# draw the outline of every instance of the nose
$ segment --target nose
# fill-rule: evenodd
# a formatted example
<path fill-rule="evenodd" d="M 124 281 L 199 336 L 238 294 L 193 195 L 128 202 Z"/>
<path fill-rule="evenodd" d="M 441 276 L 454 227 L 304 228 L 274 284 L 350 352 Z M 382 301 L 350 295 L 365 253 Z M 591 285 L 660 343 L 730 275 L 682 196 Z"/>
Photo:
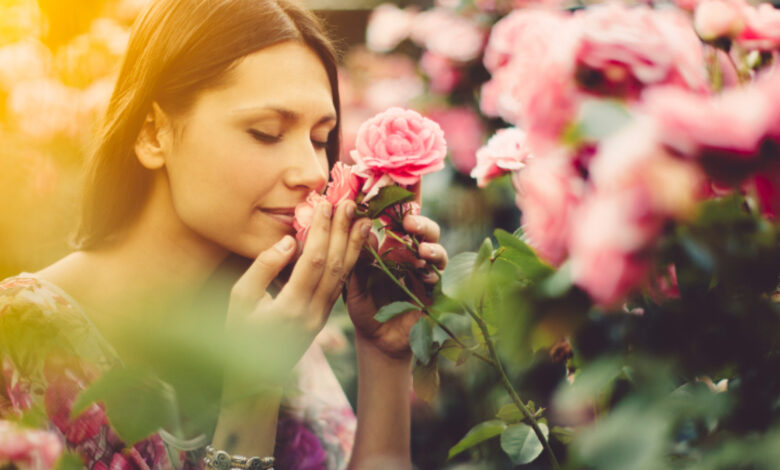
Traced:
<path fill-rule="evenodd" d="M 305 139 L 300 139 L 301 143 L 295 146 L 289 158 L 290 166 L 286 173 L 287 184 L 291 187 L 296 188 L 305 188 L 309 191 L 314 190 L 320 192 L 324 189 L 328 181 L 329 171 L 327 157 L 324 151 L 317 149 L 307 135 Z"/>

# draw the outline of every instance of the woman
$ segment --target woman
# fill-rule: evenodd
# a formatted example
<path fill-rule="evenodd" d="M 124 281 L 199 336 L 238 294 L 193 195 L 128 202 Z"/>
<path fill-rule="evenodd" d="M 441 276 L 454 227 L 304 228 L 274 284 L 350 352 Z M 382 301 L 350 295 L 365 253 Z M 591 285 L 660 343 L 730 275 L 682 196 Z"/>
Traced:
<path fill-rule="evenodd" d="M 339 102 L 335 53 L 314 15 L 288 0 L 163 0 L 152 3 L 135 25 L 99 142 L 87 173 L 82 220 L 77 235 L 78 250 L 37 273 L 20 275 L 0 283 L 0 326 L 4 386 L 0 398 L 0 417 L 16 416 L 37 406 L 45 411 L 49 427 L 92 468 L 171 468 L 204 466 L 204 445 L 214 446 L 205 462 L 213 466 L 216 450 L 249 457 L 277 456 L 276 468 L 348 468 L 409 468 L 409 399 L 411 359 L 407 334 L 419 313 L 410 312 L 385 324 L 375 323 L 373 293 L 350 274 L 365 242 L 373 243 L 368 219 L 356 219 L 354 202 L 320 206 L 299 257 L 292 236 L 292 210 L 311 190 L 322 190 L 339 152 Z M 117 327 L 126 319 L 139 319 L 148 330 L 186 325 L 199 308 L 214 317 L 214 302 L 203 303 L 203 291 L 225 280 L 214 273 L 224 273 L 234 255 L 254 260 L 246 270 L 229 279 L 221 321 L 229 335 L 257 337 L 256 344 L 273 341 L 273 368 L 266 357 L 257 357 L 257 375 L 225 372 L 214 426 L 198 436 L 175 436 L 163 429 L 128 449 L 107 423 L 102 409 L 96 404 L 75 420 L 69 416 L 76 394 L 115 364 L 153 368 L 155 359 L 140 354 L 139 336 Z M 357 426 L 353 436 L 355 418 L 320 351 L 311 344 L 349 278 L 347 309 L 356 327 L 358 366 Z M 437 241 L 440 228 L 426 217 L 406 216 L 403 227 L 423 240 L 420 251 L 423 260 L 443 268 L 448 257 Z M 31 354 L 30 335 L 39 335 L 41 354 Z M 291 382 L 297 383 L 298 395 L 285 396 Z M 430 284 L 436 277 L 422 276 Z"/>

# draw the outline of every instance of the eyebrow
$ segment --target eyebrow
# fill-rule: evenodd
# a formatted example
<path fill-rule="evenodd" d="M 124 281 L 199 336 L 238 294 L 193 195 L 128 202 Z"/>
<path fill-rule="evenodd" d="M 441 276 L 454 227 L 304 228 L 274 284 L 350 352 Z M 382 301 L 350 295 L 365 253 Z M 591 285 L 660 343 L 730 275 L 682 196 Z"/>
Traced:
<path fill-rule="evenodd" d="M 261 111 L 271 111 L 281 116 L 285 121 L 294 122 L 300 120 L 301 114 L 291 110 L 274 106 L 270 106 L 268 107 L 251 107 L 238 109 L 232 113 L 235 114 L 246 114 Z M 315 126 L 334 121 L 337 121 L 337 116 L 334 114 L 327 114 L 321 118 L 316 122 Z"/>

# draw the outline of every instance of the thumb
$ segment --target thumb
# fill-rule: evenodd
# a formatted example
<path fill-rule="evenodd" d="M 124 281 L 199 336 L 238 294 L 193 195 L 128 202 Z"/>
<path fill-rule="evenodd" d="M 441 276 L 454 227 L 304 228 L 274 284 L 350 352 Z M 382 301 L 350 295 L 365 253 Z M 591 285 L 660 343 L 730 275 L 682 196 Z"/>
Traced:
<path fill-rule="evenodd" d="M 251 265 L 235 284 L 231 293 L 231 301 L 236 302 L 247 308 L 253 308 L 255 304 L 261 300 L 266 293 L 266 288 L 292 260 L 295 254 L 295 241 L 290 235 L 286 235 L 270 248 L 260 253 Z"/>

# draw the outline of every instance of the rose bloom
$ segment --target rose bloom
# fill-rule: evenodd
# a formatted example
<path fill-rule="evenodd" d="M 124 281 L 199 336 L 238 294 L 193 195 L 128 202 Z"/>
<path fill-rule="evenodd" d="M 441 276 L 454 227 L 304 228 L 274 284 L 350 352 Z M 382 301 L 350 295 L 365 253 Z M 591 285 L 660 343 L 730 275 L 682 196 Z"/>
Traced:
<path fill-rule="evenodd" d="M 369 172 L 387 175 L 399 185 L 410 186 L 418 183 L 422 175 L 443 169 L 447 148 L 442 129 L 436 122 L 426 118 L 414 111 L 400 108 L 390 108 L 365 122 L 359 130 L 355 149 L 350 153 L 361 172 Z"/>
<path fill-rule="evenodd" d="M 420 60 L 420 67 L 423 72 L 429 79 L 430 87 L 433 92 L 446 94 L 451 92 L 455 87 L 460 79 L 461 75 L 460 71 L 456 68 L 454 63 L 449 59 L 443 56 L 433 53 L 429 51 L 425 51 Z"/>
<path fill-rule="evenodd" d="M 334 206 L 346 200 L 355 200 L 362 184 L 362 179 L 356 172 L 354 167 L 347 165 L 342 162 L 337 162 L 331 170 L 331 181 L 326 188 L 325 195 L 326 200 Z"/>
<path fill-rule="evenodd" d="M 743 7 L 743 13 L 745 17 L 745 27 L 736 39 L 736 42 L 746 49 L 753 49 L 765 51 L 771 51 L 780 48 L 780 10 L 775 9 L 770 3 L 763 3 L 755 7 L 745 3 Z"/>
<path fill-rule="evenodd" d="M 625 191 L 608 194 L 591 194 L 583 204 L 574 218 L 569 246 L 573 282 L 586 291 L 597 304 L 612 309 L 623 303 L 627 295 L 638 288 L 645 281 L 650 264 L 644 252 L 648 244 L 661 230 L 660 220 L 643 212 L 642 202 L 646 197 L 641 188 L 632 188 Z"/>
<path fill-rule="evenodd" d="M 563 262 L 567 255 L 568 238 L 572 228 L 571 219 L 582 198 L 583 182 L 575 172 L 569 159 L 561 155 L 529 160 L 527 167 L 513 174 L 513 183 L 517 191 L 516 203 L 522 212 L 522 226 L 529 243 L 542 259 L 556 266 Z"/>
<path fill-rule="evenodd" d="M 312 191 L 303 203 L 298 204 L 295 209 L 295 216 L 293 222 L 293 227 L 296 231 L 296 238 L 299 242 L 303 243 L 305 240 L 312 222 L 316 206 L 322 202 L 328 200 L 322 195 L 316 191 Z"/>
<path fill-rule="evenodd" d="M 721 38 L 731 38 L 740 33 L 744 26 L 744 21 L 742 12 L 743 6 L 735 0 L 707 0 L 697 5 L 694 15 L 694 29 L 702 39 L 709 41 Z"/>
<path fill-rule="evenodd" d="M 471 177 L 477 179 L 478 187 L 484 187 L 492 180 L 511 171 L 518 171 L 524 167 L 528 159 L 532 157 L 530 150 L 527 145 L 525 132 L 516 128 L 499 129 L 476 154 L 477 164 L 471 172 Z"/>
<path fill-rule="evenodd" d="M 448 58 L 458 62 L 468 62 L 480 56 L 485 42 L 485 32 L 480 26 L 471 20 L 447 9 L 441 8 L 434 8 L 417 15 L 411 35 L 413 41 L 429 51 Z"/>
<path fill-rule="evenodd" d="M 636 97 L 643 86 L 671 83 L 694 90 L 703 91 L 708 89 L 708 85 L 702 47 L 691 27 L 690 22 L 682 13 L 670 10 L 655 10 L 645 7 L 629 8 L 617 3 L 608 3 L 589 8 L 576 16 L 581 23 L 582 35 L 577 51 L 577 79 L 585 89 L 599 94 Z"/>
<path fill-rule="evenodd" d="M 283 469 L 310 470 L 325 470 L 327 466 L 327 455 L 318 437 L 298 418 L 290 416 L 280 418 L 277 428 L 277 440 L 274 452 L 276 459 L 276 468 Z"/>
<path fill-rule="evenodd" d="M 717 96 L 707 97 L 689 93 L 677 88 L 668 88 L 649 91 L 643 98 L 643 107 L 658 123 L 660 140 L 676 152 L 701 163 L 709 175 L 717 181 L 728 184 L 738 183 L 762 164 L 760 148 L 770 126 L 772 106 L 765 93 L 757 85 L 741 88 L 730 89 Z"/>
<path fill-rule="evenodd" d="M 380 52 L 389 52 L 409 36 L 412 29 L 417 11 L 410 9 L 400 9 L 396 5 L 389 3 L 383 3 L 375 8 L 370 15 L 366 31 L 366 46 L 373 51 Z"/>
<path fill-rule="evenodd" d="M 52 469 L 62 453 L 63 445 L 56 434 L 48 431 L 24 429 L 9 421 L 0 420 L 0 468 L 8 465 L 12 468 L 39 470 L 44 469 Z"/>
<path fill-rule="evenodd" d="M 479 115 L 468 107 L 459 107 L 431 111 L 427 114 L 441 126 L 448 146 L 450 161 L 456 170 L 464 174 L 469 174 L 477 162 L 476 154 L 481 144 L 485 130 Z"/>
<path fill-rule="evenodd" d="M 497 22 L 491 30 L 483 58 L 484 65 L 491 73 L 506 65 L 513 56 L 527 54 L 530 50 L 540 46 L 546 49 L 546 45 L 550 42 L 552 36 L 564 25 L 566 17 L 561 13 L 546 10 L 530 9 L 520 9 L 512 12 Z"/>

